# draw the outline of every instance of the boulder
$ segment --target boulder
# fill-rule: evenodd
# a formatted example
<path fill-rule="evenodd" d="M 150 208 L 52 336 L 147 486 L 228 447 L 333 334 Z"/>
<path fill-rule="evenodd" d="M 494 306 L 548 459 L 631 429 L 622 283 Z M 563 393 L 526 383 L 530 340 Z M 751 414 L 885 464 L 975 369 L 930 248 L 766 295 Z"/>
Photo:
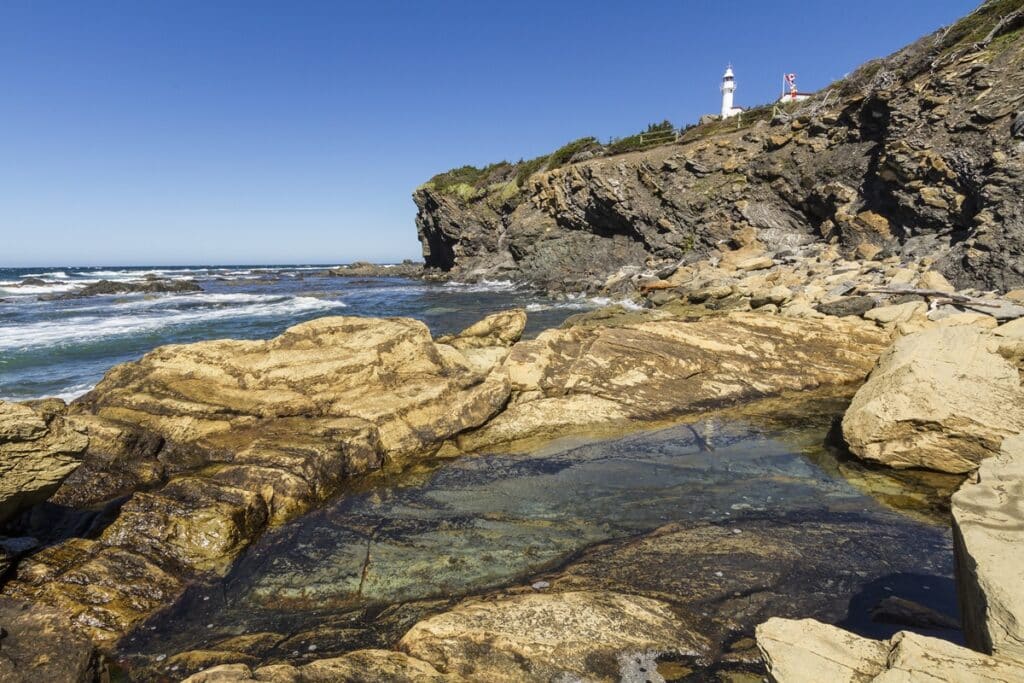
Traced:
<path fill-rule="evenodd" d="M 514 309 L 493 314 L 486 317 L 455 335 L 437 338 L 437 342 L 451 345 L 458 349 L 468 349 L 472 348 L 510 346 L 519 340 L 525 327 L 527 319 L 526 311 L 522 309 Z"/>
<path fill-rule="evenodd" d="M 992 332 L 997 336 L 1024 340 L 1024 318 L 1020 318 L 1000 325 Z"/>
<path fill-rule="evenodd" d="M 489 419 L 503 407 L 509 396 L 509 381 L 502 373 L 485 373 L 453 346 L 434 343 L 426 326 L 416 320 L 337 317 L 301 323 L 269 341 L 215 341 L 160 347 L 136 362 L 115 366 L 91 392 L 73 406 L 71 419 L 98 436 L 98 450 L 87 455 L 85 467 L 97 472 L 128 470 L 124 477 L 83 478 L 65 486 L 65 499 L 84 501 L 98 483 L 138 481 L 140 462 L 153 463 L 152 490 L 135 492 L 96 540 L 74 539 L 47 548 L 24 561 L 5 593 L 59 606 L 98 642 L 108 643 L 177 597 L 191 576 L 221 573 L 267 524 L 279 524 L 332 495 L 347 478 L 379 468 L 384 463 L 433 454 L 446 440 Z M 112 486 L 107 495 L 123 493 Z"/>
<path fill-rule="evenodd" d="M 917 287 L 923 289 L 952 293 L 956 291 L 954 286 L 940 273 L 936 271 L 930 270 L 921 274 L 917 281 Z"/>
<path fill-rule="evenodd" d="M 878 303 L 873 297 L 867 296 L 850 296 L 819 304 L 815 309 L 819 312 L 826 315 L 841 317 L 848 316 L 861 316 L 877 307 Z"/>
<path fill-rule="evenodd" d="M 99 679 L 98 662 L 94 648 L 87 638 L 76 634 L 67 618 L 55 609 L 0 597 L 0 679 L 8 683 L 91 683 Z"/>
<path fill-rule="evenodd" d="M 911 321 L 916 318 L 924 318 L 927 312 L 927 304 L 921 301 L 910 301 L 905 303 L 883 306 L 871 309 L 864 314 L 864 318 L 885 325 Z"/>
<path fill-rule="evenodd" d="M 21 509 L 45 500 L 57 490 L 63 480 L 81 465 L 81 458 L 88 445 L 88 439 L 82 434 L 70 428 L 59 415 L 42 413 L 26 405 L 0 401 L 0 523 Z"/>
<path fill-rule="evenodd" d="M 957 579 L 965 635 L 969 645 L 984 652 L 1024 660 L 1024 530 L 1024 434 L 1005 439 L 999 455 L 983 462 L 978 470 L 976 481 L 966 483 L 952 496 L 952 503 Z"/>
<path fill-rule="evenodd" d="M 508 408 L 481 428 L 458 436 L 457 443 L 464 450 L 474 450 L 529 437 L 546 437 L 599 424 L 629 424 L 674 416 L 741 401 L 814 388 L 862 381 L 886 342 L 884 333 L 860 321 L 834 319 L 809 320 L 749 313 L 730 313 L 691 321 L 664 319 L 610 326 L 574 327 L 545 331 L 535 339 L 515 345 L 503 366 L 515 393 Z"/>
<path fill-rule="evenodd" d="M 887 641 L 867 639 L 811 619 L 795 620 L 772 618 L 757 628 L 757 644 L 772 680 L 778 683 L 871 683 L 1018 683 L 1024 679 L 1024 665 L 1014 661 L 990 657 L 943 640 L 902 631 Z"/>
<path fill-rule="evenodd" d="M 606 591 L 578 591 L 554 594 L 529 593 L 491 599 L 469 599 L 447 612 L 418 622 L 399 642 L 399 649 L 434 666 L 441 672 L 459 675 L 471 681 L 506 682 L 566 680 L 619 681 L 637 655 L 666 652 L 688 655 L 695 654 L 698 644 L 683 628 L 678 617 L 665 603 L 652 599 Z"/>
<path fill-rule="evenodd" d="M 843 419 L 843 434 L 853 453 L 860 458 L 898 468 L 916 467 L 954 473 L 970 472 L 986 457 L 998 453 L 1003 439 L 1024 430 L 1024 392 L 1017 367 L 999 353 L 999 342 L 992 336 L 972 327 L 947 327 L 928 330 L 902 337 L 881 357 L 866 383 L 858 390 Z"/>

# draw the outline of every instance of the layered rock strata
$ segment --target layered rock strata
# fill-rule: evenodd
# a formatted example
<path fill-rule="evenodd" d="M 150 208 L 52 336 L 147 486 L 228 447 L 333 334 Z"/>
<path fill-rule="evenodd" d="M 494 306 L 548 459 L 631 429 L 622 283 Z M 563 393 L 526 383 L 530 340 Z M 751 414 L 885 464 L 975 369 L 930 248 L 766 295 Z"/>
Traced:
<path fill-rule="evenodd" d="M 39 552 L 19 567 L 16 579 L 5 587 L 6 593 L 57 606 L 97 641 L 106 644 L 175 598 L 188 578 L 205 572 L 222 573 L 260 530 L 302 512 L 333 493 L 346 478 L 436 450 L 444 440 L 482 423 L 502 408 L 509 395 L 509 382 L 501 373 L 487 374 L 452 346 L 435 344 L 423 323 L 405 319 L 326 318 L 296 326 L 270 341 L 218 341 L 158 348 L 138 362 L 115 367 L 91 393 L 75 405 L 69 421 L 96 437 L 81 477 L 68 483 L 57 499 L 81 504 L 97 502 L 138 487 L 97 539 L 73 539 Z"/>
<path fill-rule="evenodd" d="M 922 39 L 887 58 L 870 62 L 803 103 L 752 110 L 726 122 L 713 122 L 687 129 L 677 143 L 615 156 L 579 155 L 551 170 L 530 174 L 531 166 L 500 165 L 471 184 L 448 185 L 442 175 L 415 190 L 418 230 L 426 263 L 461 277 L 510 277 L 560 291 L 595 290 L 626 263 L 639 270 L 717 254 L 720 242 L 751 226 L 772 252 L 782 252 L 813 240 L 836 240 L 846 254 L 869 259 L 880 251 L 935 256 L 938 268 L 955 286 L 1007 289 L 1024 285 L 1024 215 L 1019 198 L 1024 192 L 1024 145 L 1016 135 L 1024 73 L 1020 66 L 1024 40 L 1019 21 L 1002 21 L 1019 8 L 1012 1 L 992 0 L 959 22 Z M 556 166 L 553 155 L 543 165 Z"/>
<path fill-rule="evenodd" d="M 515 345 L 503 367 L 511 384 L 514 399 L 502 413 L 478 429 L 457 437 L 460 449 L 474 450 L 529 437 L 547 437 L 586 426 L 653 420 L 793 391 L 862 381 L 883 347 L 888 337 L 871 325 L 843 320 L 803 320 L 744 313 L 705 317 L 698 320 L 658 319 L 614 325 L 581 325 L 542 333 L 538 338 Z"/>

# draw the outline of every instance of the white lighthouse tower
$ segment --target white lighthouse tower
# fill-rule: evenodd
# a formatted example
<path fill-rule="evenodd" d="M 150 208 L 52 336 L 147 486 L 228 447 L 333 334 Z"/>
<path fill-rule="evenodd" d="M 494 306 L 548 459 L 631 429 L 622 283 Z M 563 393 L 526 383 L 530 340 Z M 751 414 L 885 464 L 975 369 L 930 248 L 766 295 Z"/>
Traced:
<path fill-rule="evenodd" d="M 724 73 L 721 87 L 722 95 L 722 106 L 721 115 L 722 119 L 728 118 L 740 113 L 743 108 L 733 107 L 733 100 L 736 87 L 734 73 L 730 64 Z"/>

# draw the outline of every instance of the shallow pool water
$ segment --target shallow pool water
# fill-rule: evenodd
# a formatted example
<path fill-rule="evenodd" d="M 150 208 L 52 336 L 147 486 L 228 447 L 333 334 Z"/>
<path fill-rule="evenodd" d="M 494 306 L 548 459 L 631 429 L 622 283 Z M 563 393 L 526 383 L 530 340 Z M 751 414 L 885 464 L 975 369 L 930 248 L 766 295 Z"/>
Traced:
<path fill-rule="evenodd" d="M 155 656 L 189 650 L 225 650 L 244 653 L 255 661 L 302 660 L 369 646 L 391 646 L 418 617 L 442 610 L 460 597 L 530 582 L 574 565 L 588 548 L 665 529 L 714 525 L 770 539 L 775 528 L 792 533 L 795 524 L 828 532 L 796 550 L 806 555 L 807 576 L 806 601 L 792 599 L 803 591 L 800 585 L 771 589 L 789 608 L 837 621 L 837 605 L 856 604 L 896 593 L 953 614 L 951 537 L 946 526 L 894 511 L 849 482 L 823 446 L 832 416 L 843 409 L 838 403 L 825 401 L 799 419 L 717 417 L 595 442 L 563 441 L 529 454 L 479 455 L 423 462 L 401 473 L 372 476 L 326 506 L 266 534 L 247 551 L 226 579 L 192 588 L 180 602 L 123 640 L 121 653 L 128 664 L 152 663 Z M 708 558 L 689 557 L 685 544 L 644 577 L 645 566 L 636 566 L 635 588 L 666 592 Z M 845 620 L 863 632 L 883 634 L 896 629 L 872 625 L 868 614 L 853 610 Z M 732 557 L 733 577 L 748 569 Z"/>

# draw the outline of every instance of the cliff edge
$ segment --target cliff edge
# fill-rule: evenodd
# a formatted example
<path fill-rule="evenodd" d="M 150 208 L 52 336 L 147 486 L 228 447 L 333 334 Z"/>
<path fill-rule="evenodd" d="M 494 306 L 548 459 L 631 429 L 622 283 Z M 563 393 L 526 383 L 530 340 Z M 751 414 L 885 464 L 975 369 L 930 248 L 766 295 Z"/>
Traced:
<path fill-rule="evenodd" d="M 769 249 L 779 253 L 813 241 L 834 242 L 849 256 L 872 257 L 881 250 L 910 258 L 935 257 L 938 269 L 957 286 L 1007 290 L 1024 284 L 1024 15 L 1022 0 L 989 0 L 969 15 L 884 59 L 871 61 L 806 101 L 751 110 L 736 118 L 690 127 L 670 143 L 649 145 L 640 135 L 606 146 L 589 137 L 573 142 L 549 156 L 515 164 L 501 163 L 482 169 L 466 167 L 436 176 L 415 191 L 418 233 L 426 264 L 461 279 L 502 278 L 521 280 L 552 291 L 596 291 L 623 266 L 654 270 L 715 255 L 718 244 L 750 226 Z"/>

